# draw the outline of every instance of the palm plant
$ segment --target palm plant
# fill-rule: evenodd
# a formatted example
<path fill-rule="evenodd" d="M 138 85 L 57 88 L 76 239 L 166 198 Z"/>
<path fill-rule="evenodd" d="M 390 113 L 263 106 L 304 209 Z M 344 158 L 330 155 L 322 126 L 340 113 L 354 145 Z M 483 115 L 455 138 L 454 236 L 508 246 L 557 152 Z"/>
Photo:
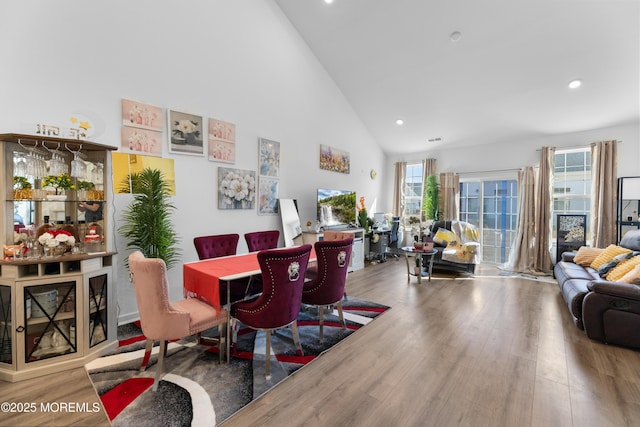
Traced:
<path fill-rule="evenodd" d="M 174 205 L 169 202 L 170 190 L 169 185 L 164 179 L 161 171 L 157 169 L 145 168 L 141 173 L 131 174 L 127 179 L 127 186 L 121 188 L 121 192 L 129 192 L 129 183 L 131 183 L 131 191 L 134 195 L 134 199 L 124 212 L 123 219 L 125 223 L 117 230 L 128 240 L 127 249 L 140 250 L 146 257 L 163 259 L 168 269 L 181 259 L 179 255 L 180 250 L 177 246 L 179 239 L 173 228 L 171 217 L 171 211 L 175 209 Z"/>

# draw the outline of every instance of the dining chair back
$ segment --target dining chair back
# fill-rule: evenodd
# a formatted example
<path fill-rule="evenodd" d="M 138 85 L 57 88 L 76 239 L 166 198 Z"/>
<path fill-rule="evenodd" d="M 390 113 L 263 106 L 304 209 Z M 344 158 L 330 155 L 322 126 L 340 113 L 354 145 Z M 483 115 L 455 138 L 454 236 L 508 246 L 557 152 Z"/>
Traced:
<path fill-rule="evenodd" d="M 200 260 L 220 257 L 223 256 L 236 255 L 237 247 L 239 240 L 239 234 L 222 234 L 220 235 L 212 235 L 195 237 L 193 241 L 197 253 Z"/>
<path fill-rule="evenodd" d="M 235 324 L 238 321 L 250 328 L 258 330 L 266 330 L 266 356 L 265 375 L 270 378 L 270 332 L 291 325 L 295 345 L 301 355 L 302 354 L 297 327 L 297 318 L 300 310 L 302 291 L 306 270 L 310 255 L 311 245 L 308 244 L 291 248 L 260 251 L 257 256 L 262 274 L 262 293 L 251 300 L 239 302 L 232 307 L 231 315 Z M 236 329 L 234 325 L 234 337 Z"/>
<path fill-rule="evenodd" d="M 342 240 L 326 241 L 326 240 L 315 242 L 315 249 L 317 260 L 317 276 L 311 281 L 304 284 L 302 298 L 302 304 L 318 306 L 320 334 L 320 342 L 323 343 L 324 307 L 335 305 L 338 311 L 340 321 L 344 330 L 346 326 L 342 308 L 342 299 L 345 294 L 346 279 L 353 245 L 353 236 Z"/>
<path fill-rule="evenodd" d="M 279 230 L 266 230 L 268 231 L 251 232 L 244 235 L 247 245 L 249 252 L 261 251 L 262 250 L 274 249 L 278 247 Z"/>
<path fill-rule="evenodd" d="M 236 255 L 240 234 L 222 234 L 220 235 L 199 236 L 194 238 L 194 244 L 197 253 L 200 260 Z M 230 284 L 230 302 L 234 302 L 244 299 L 246 295 L 250 294 L 252 289 L 256 287 L 254 281 L 251 277 L 248 279 L 242 279 L 232 280 Z M 228 281 L 220 281 L 219 288 L 220 301 L 227 301 L 227 288 L 229 285 Z"/>
<path fill-rule="evenodd" d="M 134 251 L 128 258 L 130 273 L 130 278 L 134 286 L 142 331 L 146 339 L 146 349 L 140 370 L 145 370 L 149 361 L 154 340 L 160 341 L 160 348 L 153 390 L 156 391 L 163 371 L 164 359 L 167 348 L 167 342 L 197 334 L 199 341 L 201 332 L 214 327 L 218 327 L 218 340 L 219 356 L 221 361 L 224 346 L 222 328 L 227 322 L 227 310 L 217 310 L 210 305 L 196 298 L 185 299 L 173 302 L 169 300 L 169 287 L 165 263 L 162 259 L 154 258 L 147 258 L 139 251 Z"/>

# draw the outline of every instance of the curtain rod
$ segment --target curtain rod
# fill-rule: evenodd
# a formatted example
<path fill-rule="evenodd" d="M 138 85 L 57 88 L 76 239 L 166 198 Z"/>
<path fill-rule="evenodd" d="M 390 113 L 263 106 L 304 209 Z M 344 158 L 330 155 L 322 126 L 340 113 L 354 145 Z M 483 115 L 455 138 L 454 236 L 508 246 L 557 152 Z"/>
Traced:
<path fill-rule="evenodd" d="M 591 142 L 593 143 L 589 143 L 586 145 L 575 146 L 563 147 L 551 147 L 557 150 L 565 150 L 582 149 L 589 148 L 596 142 Z M 620 140 L 612 140 L 618 142 L 616 143 L 621 143 L 624 141 Z M 541 151 L 541 149 L 536 149 L 537 153 Z"/>
<path fill-rule="evenodd" d="M 486 173 L 507 172 L 519 171 L 523 168 L 511 168 L 509 169 L 488 170 L 480 171 L 473 171 L 461 172 L 457 172 L 458 175 L 469 174 L 479 174 Z"/>

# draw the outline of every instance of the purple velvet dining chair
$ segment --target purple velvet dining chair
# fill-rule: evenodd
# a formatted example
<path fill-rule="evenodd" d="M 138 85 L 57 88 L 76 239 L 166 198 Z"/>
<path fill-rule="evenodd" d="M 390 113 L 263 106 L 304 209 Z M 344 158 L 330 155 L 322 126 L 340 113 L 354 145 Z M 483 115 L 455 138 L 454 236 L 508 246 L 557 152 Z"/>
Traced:
<path fill-rule="evenodd" d="M 346 328 L 342 307 L 342 300 L 345 295 L 345 286 L 353 244 L 353 236 L 342 240 L 325 240 L 314 243 L 317 260 L 317 274 L 313 280 L 306 283 L 303 288 L 302 299 L 303 304 L 318 306 L 320 334 L 319 335 L 321 344 L 323 342 L 324 312 L 324 307 L 335 305 L 338 311 L 342 329 Z"/>
<path fill-rule="evenodd" d="M 260 251 L 257 255 L 262 275 L 262 293 L 253 299 L 240 302 L 231 307 L 232 325 L 235 337 L 236 323 L 240 322 L 248 327 L 253 329 L 266 331 L 266 356 L 265 374 L 268 379 L 270 375 L 271 332 L 291 325 L 294 342 L 299 353 L 302 354 L 297 325 L 297 318 L 300 310 L 302 293 L 307 265 L 310 257 L 311 244 L 291 248 Z"/>
<path fill-rule="evenodd" d="M 266 231 L 251 232 L 244 235 L 247 245 L 249 252 L 253 252 L 257 251 L 270 249 L 274 249 L 278 247 L 279 230 L 268 230 Z"/>

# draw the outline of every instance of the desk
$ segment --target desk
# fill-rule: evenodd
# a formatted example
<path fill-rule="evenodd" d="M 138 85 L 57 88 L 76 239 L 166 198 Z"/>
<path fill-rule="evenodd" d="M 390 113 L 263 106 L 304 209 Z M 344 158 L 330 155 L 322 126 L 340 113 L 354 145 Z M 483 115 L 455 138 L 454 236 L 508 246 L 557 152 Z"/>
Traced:
<path fill-rule="evenodd" d="M 431 251 L 425 251 L 417 250 L 413 247 L 402 247 L 403 253 L 404 251 L 407 268 L 408 282 L 411 276 L 416 276 L 418 280 L 418 283 L 421 283 L 421 277 L 427 277 L 430 282 L 431 278 L 433 261 L 434 255 L 438 252 L 435 248 Z M 415 270 L 412 272 L 409 261 L 410 256 L 411 257 L 416 259 L 415 266 Z M 425 258 L 428 258 L 428 267 L 424 269 Z"/>
<path fill-rule="evenodd" d="M 230 335 L 231 289 L 232 280 L 246 278 L 251 276 L 261 274 L 260 267 L 257 256 L 258 252 L 253 252 L 246 254 L 236 255 L 207 259 L 183 264 L 183 285 L 185 297 L 194 296 L 204 300 L 219 310 L 221 306 L 219 291 L 220 280 L 227 281 L 227 298 L 226 305 L 228 316 L 226 343 L 227 361 L 229 361 Z M 309 262 L 316 261 L 317 257 L 314 249 L 312 246 Z"/>

